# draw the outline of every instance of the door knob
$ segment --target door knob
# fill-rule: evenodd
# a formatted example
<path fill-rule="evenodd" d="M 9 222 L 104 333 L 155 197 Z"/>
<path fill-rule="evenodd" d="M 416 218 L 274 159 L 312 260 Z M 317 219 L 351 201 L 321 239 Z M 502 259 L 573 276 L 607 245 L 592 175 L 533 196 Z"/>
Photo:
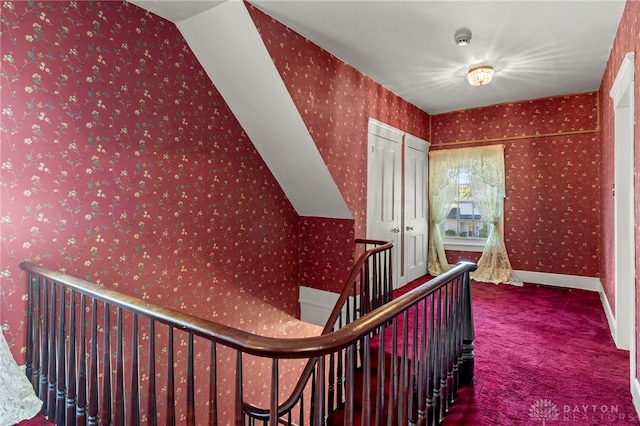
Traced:
<path fill-rule="evenodd" d="M 413 230 L 414 229 L 413 226 L 406 226 L 406 230 L 409 231 Z"/>
<path fill-rule="evenodd" d="M 395 233 L 400 233 L 400 228 L 398 227 L 393 227 L 391 231 Z"/>

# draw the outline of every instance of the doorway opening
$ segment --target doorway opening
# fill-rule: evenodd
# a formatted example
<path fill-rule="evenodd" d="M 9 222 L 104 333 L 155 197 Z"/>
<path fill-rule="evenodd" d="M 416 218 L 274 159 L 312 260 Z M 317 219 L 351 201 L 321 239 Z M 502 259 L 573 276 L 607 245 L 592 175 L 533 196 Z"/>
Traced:
<path fill-rule="evenodd" d="M 635 315 L 635 241 L 634 232 L 635 226 L 634 175 L 634 55 L 631 51 L 624 58 L 610 92 L 613 102 L 615 119 L 614 130 L 614 217 L 614 238 L 615 268 L 614 272 L 615 286 L 615 322 L 614 339 L 618 348 L 630 351 L 631 360 L 630 364 L 632 381 L 635 376 L 635 342 L 636 338 Z"/>

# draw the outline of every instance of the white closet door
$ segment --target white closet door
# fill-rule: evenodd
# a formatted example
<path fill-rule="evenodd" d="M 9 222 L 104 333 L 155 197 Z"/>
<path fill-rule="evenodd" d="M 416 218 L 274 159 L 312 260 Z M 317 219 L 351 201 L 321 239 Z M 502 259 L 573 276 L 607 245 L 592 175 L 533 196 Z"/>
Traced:
<path fill-rule="evenodd" d="M 401 238 L 402 232 L 402 133 L 374 120 L 370 120 L 369 125 L 368 145 L 367 218 L 367 238 L 394 242 L 392 267 L 394 272 L 393 285 L 396 288 L 406 283 L 401 263 L 403 247 Z"/>
<path fill-rule="evenodd" d="M 369 123 L 368 150 L 367 211 L 367 238 L 393 242 L 393 283 L 395 289 L 427 273 L 428 213 L 427 181 L 428 177 L 428 143 L 370 118 Z"/>
<path fill-rule="evenodd" d="M 406 134 L 405 139 L 405 153 L 404 176 L 405 181 L 404 204 L 405 211 L 404 218 L 404 263 L 408 282 L 427 274 L 428 217 L 428 198 L 427 194 L 428 164 L 428 142 L 422 140 Z"/>

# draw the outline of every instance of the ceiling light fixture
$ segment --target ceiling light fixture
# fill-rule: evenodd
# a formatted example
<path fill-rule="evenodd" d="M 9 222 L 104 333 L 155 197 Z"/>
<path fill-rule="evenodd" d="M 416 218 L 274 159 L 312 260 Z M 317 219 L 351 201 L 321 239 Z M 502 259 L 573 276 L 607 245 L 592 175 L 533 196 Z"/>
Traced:
<path fill-rule="evenodd" d="M 486 65 L 472 68 L 468 71 L 467 76 L 469 83 L 474 86 L 482 86 L 490 83 L 494 74 L 494 70 L 493 67 Z"/>
<path fill-rule="evenodd" d="M 460 29 L 455 33 L 454 38 L 455 41 L 458 46 L 466 46 L 470 44 L 472 35 L 470 30 L 464 29 Z"/>

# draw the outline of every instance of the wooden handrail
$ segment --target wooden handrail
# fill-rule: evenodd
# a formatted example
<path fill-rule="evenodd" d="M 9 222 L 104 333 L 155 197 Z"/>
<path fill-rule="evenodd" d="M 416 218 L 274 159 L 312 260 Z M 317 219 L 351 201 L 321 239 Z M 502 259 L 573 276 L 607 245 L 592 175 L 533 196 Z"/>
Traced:
<path fill-rule="evenodd" d="M 350 275 L 346 281 L 342 291 L 331 312 L 324 327 L 322 334 L 326 334 L 332 331 L 339 316 L 348 298 L 351 294 L 352 288 L 352 284 L 357 278 L 359 273 L 367 260 L 376 254 L 384 251 L 389 250 L 393 247 L 393 243 L 379 240 L 356 239 L 356 243 L 365 244 L 372 244 L 377 246 L 372 248 L 361 255 L 352 269 Z"/>
<path fill-rule="evenodd" d="M 394 243 L 386 241 L 369 239 L 356 239 L 355 243 L 364 245 L 365 249 L 353 267 L 333 308 L 326 322 L 322 332 L 323 335 L 331 332 L 335 329 L 336 322 L 341 315 L 346 302 L 350 296 L 354 293 L 354 285 L 368 260 L 378 254 L 392 249 Z M 302 372 L 294 388 L 289 396 L 278 408 L 278 413 L 288 412 L 296 404 L 303 392 L 315 368 L 318 358 L 310 358 Z M 245 410 L 258 418 L 267 419 L 271 410 L 267 408 L 258 407 L 252 404 L 245 403 Z M 373 245 L 373 248 L 366 250 L 367 245 Z"/>
<path fill-rule="evenodd" d="M 297 359 L 318 357 L 346 347 L 354 341 L 373 331 L 382 324 L 391 320 L 398 313 L 412 306 L 427 295 L 446 284 L 450 278 L 475 269 L 475 264 L 462 262 L 449 271 L 431 280 L 428 285 L 418 287 L 366 315 L 331 333 L 301 338 L 278 338 L 258 335 L 171 309 L 133 297 L 117 291 L 99 286 L 83 279 L 75 277 L 25 261 L 19 264 L 22 270 L 36 274 L 83 293 L 96 299 L 147 317 L 176 328 L 222 344 L 247 354 L 270 358 Z"/>
<path fill-rule="evenodd" d="M 396 317 L 399 313 L 404 312 L 412 307 L 429 295 L 434 293 L 448 284 L 456 277 L 473 272 L 477 269 L 477 265 L 470 262 L 459 262 L 455 267 L 422 285 L 375 309 L 365 316 L 359 318 L 341 328 L 336 331 L 332 330 L 346 301 L 351 294 L 351 284 L 357 277 L 357 272 L 364 264 L 368 256 L 366 252 L 357 262 L 327 321 L 320 339 L 324 336 L 330 336 L 337 346 L 321 354 L 328 354 L 344 348 L 375 330 L 383 324 L 387 323 Z M 468 363 L 461 372 L 462 382 L 468 383 L 472 380 L 473 374 L 473 340 L 473 323 L 471 315 L 471 308 L 469 304 L 469 316 L 464 318 L 466 322 L 465 327 L 471 335 L 465 336 L 465 344 L 468 352 L 464 356 Z M 308 362 L 291 396 L 279 407 L 278 412 L 285 412 L 293 406 L 302 392 L 319 358 L 315 357 Z M 373 252 L 385 251 L 391 247 L 393 243 L 371 240 L 359 240 L 355 242 L 370 244 L 380 244 L 369 251 Z M 249 404 L 244 405 L 250 409 L 252 414 L 261 419 L 268 419 L 270 409 L 257 407 Z"/>
<path fill-rule="evenodd" d="M 96 302 L 101 302 L 112 308 L 117 308 L 119 322 L 123 311 L 131 313 L 135 318 L 144 317 L 150 320 L 150 328 L 155 321 L 169 326 L 169 332 L 172 337 L 174 329 L 189 333 L 189 359 L 193 358 L 192 347 L 193 336 L 198 336 L 212 343 L 212 363 L 215 358 L 215 345 L 219 344 L 237 350 L 237 368 L 242 369 L 242 353 L 274 360 L 272 374 L 277 374 L 277 359 L 309 359 L 293 390 L 283 403 L 278 403 L 277 393 L 273 394 L 269 408 L 260 408 L 246 403 L 242 403 L 247 414 L 259 419 L 272 422 L 282 414 L 289 413 L 302 397 L 305 388 L 313 376 L 319 385 L 324 382 L 325 357 L 346 350 L 346 363 L 356 362 L 356 342 L 368 342 L 371 337 L 395 322 L 398 316 L 424 301 L 428 297 L 444 288 L 445 294 L 448 285 L 462 278 L 468 283 L 468 274 L 477 268 L 473 263 L 461 263 L 448 272 L 408 292 L 394 300 L 386 299 L 382 305 L 371 309 L 369 304 L 361 313 L 356 311 L 363 309 L 362 300 L 367 294 L 362 292 L 362 275 L 371 272 L 373 266 L 366 261 L 376 255 L 389 250 L 393 244 L 382 241 L 356 240 L 360 243 L 376 245 L 362 254 L 356 263 L 344 287 L 321 335 L 301 338 L 277 338 L 258 335 L 161 306 L 66 274 L 39 266 L 27 261 L 20 264 L 20 268 L 29 273 L 29 282 L 52 283 L 51 303 L 55 298 L 55 287 L 60 288 L 60 312 L 66 309 L 64 297 L 65 289 L 70 290 L 75 301 L 75 291 L 81 295 L 80 299 L 83 307 L 87 296 L 92 299 L 92 327 L 95 327 Z M 62 400 L 58 399 L 64 394 L 64 372 L 58 371 L 62 376 L 57 379 L 58 397 L 56 402 L 49 387 L 48 413 L 57 415 L 56 421 L 61 420 Z M 339 323 L 340 328 L 336 329 L 336 322 L 340 317 L 343 306 L 351 296 L 358 296 L 353 290 L 360 285 L 360 309 L 354 306 L 353 317 Z M 46 351 L 48 345 L 49 355 L 43 352 L 43 359 L 51 358 L 55 348 L 54 341 L 64 342 L 64 335 L 50 338 L 43 334 L 46 343 L 41 348 Z M 115 339 L 118 349 L 116 371 L 122 375 L 122 343 L 121 324 L 117 324 L 119 332 Z M 50 315 L 53 322 L 56 315 L 54 303 L 51 313 L 47 314 L 47 294 L 45 290 L 42 304 L 45 320 Z M 191 381 L 187 384 L 189 414 L 193 415 L 193 385 Z M 79 348 L 82 363 L 86 356 L 91 363 L 90 370 L 96 371 L 95 354 L 85 355 L 84 348 Z M 107 401 L 100 404 L 101 416 L 111 417 L 111 402 Z M 473 364 L 471 339 L 464 338 L 467 343 L 466 355 L 460 353 L 461 360 L 471 353 L 469 365 Z M 123 400 L 115 400 L 116 415 L 123 419 Z M 34 293 L 35 305 L 30 302 L 29 316 L 39 304 L 38 300 L 40 289 Z M 324 396 L 318 394 L 319 398 L 315 403 L 318 410 L 324 410 Z M 120 395 L 123 388 L 121 376 L 116 376 L 115 385 Z M 28 349 L 28 365 L 32 357 L 39 358 L 37 341 L 30 358 Z M 64 348 L 57 344 L 59 362 L 65 358 Z M 104 380 L 102 393 L 108 397 L 110 382 Z M 242 382 L 237 382 L 238 397 L 242 402 Z M 96 413 L 96 401 L 91 399 L 90 413 Z M 56 365 L 48 363 L 49 376 L 55 372 Z M 46 384 L 40 380 L 40 389 L 43 394 L 47 393 Z M 103 347 L 109 348 L 108 333 L 105 333 Z M 390 280 L 391 271 L 385 269 L 385 280 Z M 96 337 L 94 329 L 91 339 L 94 351 Z M 85 400 L 84 389 L 80 389 L 79 400 Z M 66 327 L 62 316 L 59 333 Z M 108 314 L 105 309 L 104 320 L 108 329 Z M 173 418 L 173 410 L 168 410 L 167 419 Z M 43 366 L 43 377 L 47 377 L 47 366 Z M 104 362 L 108 369 L 109 360 L 105 354 Z M 174 362 L 169 360 L 169 376 Z M 36 326 L 30 319 L 29 331 Z M 349 374 L 353 374 L 351 367 L 344 366 Z M 210 407 L 212 415 L 215 419 L 215 407 Z M 79 312 L 83 314 L 81 325 L 85 321 L 82 307 Z M 92 382 L 91 388 L 95 390 L 97 383 Z M 50 323 L 50 330 L 54 332 L 54 324 Z M 133 365 L 137 365 L 137 358 L 133 359 Z M 341 400 L 341 390 L 336 397 Z M 314 416 L 320 416 L 319 411 L 315 411 Z M 150 412 L 155 412 L 155 408 L 149 407 Z M 330 390 L 329 399 L 334 400 Z M 277 385 L 277 376 L 272 378 Z M 169 345 L 174 340 L 170 336 Z M 174 351 L 170 347 L 169 356 Z M 193 424 L 193 416 L 188 423 Z M 463 309 L 471 310 L 470 305 Z M 69 320 L 75 323 L 75 317 Z M 84 374 L 84 365 L 80 371 Z M 69 410 L 67 416 L 73 416 Z M 70 347 L 69 352 L 76 352 Z M 190 377 L 194 375 L 191 369 Z M 92 374 L 91 380 L 96 380 Z M 77 303 L 70 301 L 70 305 Z"/>

